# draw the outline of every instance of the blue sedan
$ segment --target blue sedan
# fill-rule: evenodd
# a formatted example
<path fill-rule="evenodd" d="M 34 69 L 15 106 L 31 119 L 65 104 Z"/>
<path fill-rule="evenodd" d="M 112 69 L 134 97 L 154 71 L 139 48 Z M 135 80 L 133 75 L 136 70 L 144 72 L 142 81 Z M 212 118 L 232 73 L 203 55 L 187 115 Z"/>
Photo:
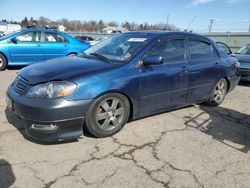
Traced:
<path fill-rule="evenodd" d="M 133 32 L 121 34 L 108 39 L 88 49 L 80 56 L 58 58 L 35 64 L 22 69 L 7 90 L 7 102 L 8 108 L 23 120 L 26 132 L 30 137 L 44 141 L 58 141 L 75 139 L 83 135 L 83 130 L 87 130 L 96 137 L 105 137 L 110 136 L 120 131 L 127 121 L 139 118 L 196 103 L 202 103 L 212 106 L 216 106 L 222 103 L 227 93 L 234 89 L 238 83 L 240 78 L 237 74 L 239 65 L 237 59 L 229 56 L 211 40 L 203 36 L 191 33 L 179 32 L 149 31 L 145 32 Z"/>
<path fill-rule="evenodd" d="M 77 54 L 82 52 L 89 47 L 89 44 L 83 42 L 79 42 L 78 40 L 71 36 L 65 33 L 57 31 L 53 29 L 39 28 L 27 28 L 20 31 L 0 38 L 0 71 L 5 69 L 7 66 L 20 65 L 28 65 L 34 63 L 52 58 L 63 56 L 72 55 Z"/>

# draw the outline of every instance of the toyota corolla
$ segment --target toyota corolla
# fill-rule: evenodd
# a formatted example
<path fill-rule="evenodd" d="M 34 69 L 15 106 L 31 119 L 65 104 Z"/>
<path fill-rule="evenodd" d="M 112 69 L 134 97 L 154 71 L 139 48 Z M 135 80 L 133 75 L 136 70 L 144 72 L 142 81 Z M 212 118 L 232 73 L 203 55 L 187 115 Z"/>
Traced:
<path fill-rule="evenodd" d="M 96 137 L 105 137 L 110 136 L 120 131 L 127 121 L 139 118 L 196 103 L 201 103 L 213 106 L 221 104 L 227 93 L 234 89 L 239 80 L 238 72 L 239 62 L 234 58 L 229 56 L 211 40 L 203 36 L 191 33 L 179 32 L 149 31 L 145 32 L 133 32 L 121 34 L 108 39 L 88 49 L 83 55 L 53 59 L 32 65 L 20 70 L 7 92 L 7 100 L 8 108 L 24 121 L 26 134 L 36 139 L 44 141 L 58 141 L 76 139 L 83 135 L 84 129 Z"/>

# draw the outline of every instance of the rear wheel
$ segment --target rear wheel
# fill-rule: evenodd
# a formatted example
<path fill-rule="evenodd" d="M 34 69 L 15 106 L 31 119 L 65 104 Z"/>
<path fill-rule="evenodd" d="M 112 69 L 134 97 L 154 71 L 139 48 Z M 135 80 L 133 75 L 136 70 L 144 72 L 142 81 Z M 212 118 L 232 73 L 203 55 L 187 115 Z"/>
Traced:
<path fill-rule="evenodd" d="M 129 115 L 130 111 L 130 107 L 128 99 L 124 96 L 120 94 L 114 93 L 110 94 L 107 94 L 102 96 L 95 100 L 95 101 L 90 107 L 86 116 L 86 127 L 87 129 L 93 136 L 98 137 L 105 137 L 110 136 L 116 133 L 122 129 L 122 128 L 128 120 Z"/>
<path fill-rule="evenodd" d="M 71 53 L 67 55 L 70 56 L 76 56 L 78 54 L 74 52 Z"/>
<path fill-rule="evenodd" d="M 7 65 L 7 61 L 5 57 L 1 54 L 0 55 L 0 71 L 4 70 L 5 69 Z"/>
<path fill-rule="evenodd" d="M 217 106 L 221 104 L 225 97 L 227 93 L 227 81 L 223 78 L 221 79 L 217 82 L 215 87 L 212 92 L 209 99 L 206 103 L 207 104 L 211 106 Z"/>

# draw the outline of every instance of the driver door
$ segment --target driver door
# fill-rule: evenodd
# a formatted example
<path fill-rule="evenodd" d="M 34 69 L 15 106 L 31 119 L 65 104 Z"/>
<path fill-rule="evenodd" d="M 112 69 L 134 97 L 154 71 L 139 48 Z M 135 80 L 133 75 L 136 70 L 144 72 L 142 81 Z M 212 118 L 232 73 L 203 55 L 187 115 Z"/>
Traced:
<path fill-rule="evenodd" d="M 11 60 L 13 62 L 17 62 L 20 64 L 30 64 L 35 62 L 42 61 L 44 58 L 43 49 L 41 43 L 41 32 L 37 31 L 30 31 L 19 34 L 15 37 L 16 41 L 15 43 L 11 41 L 10 40 L 9 49 Z"/>
<path fill-rule="evenodd" d="M 186 59 L 186 51 L 185 42 L 184 38 L 179 37 L 177 38 L 165 39 L 163 38 L 157 47 L 147 54 L 147 56 L 155 55 L 164 57 L 164 63 L 160 65 L 144 66 L 142 67 L 140 80 L 141 90 L 140 102 L 141 116 L 143 116 L 163 111 L 175 107 L 184 105 L 186 102 L 186 98 L 188 89 L 189 79 L 189 65 Z"/>

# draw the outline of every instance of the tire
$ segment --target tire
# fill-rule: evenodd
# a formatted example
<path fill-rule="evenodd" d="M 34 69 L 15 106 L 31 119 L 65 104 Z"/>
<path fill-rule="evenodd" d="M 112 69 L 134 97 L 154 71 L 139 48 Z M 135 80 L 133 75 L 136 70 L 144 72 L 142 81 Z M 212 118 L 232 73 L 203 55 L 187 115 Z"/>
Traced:
<path fill-rule="evenodd" d="M 7 61 L 5 57 L 1 54 L 0 55 L 0 71 L 4 70 L 7 66 Z"/>
<path fill-rule="evenodd" d="M 85 124 L 87 129 L 89 133 L 96 137 L 107 137 L 113 135 L 121 130 L 122 128 L 128 120 L 130 112 L 130 105 L 128 99 L 124 96 L 120 94 L 114 93 L 110 93 L 112 94 L 107 94 L 100 97 L 95 100 L 91 105 L 86 115 Z"/>
<path fill-rule="evenodd" d="M 209 98 L 205 103 L 206 104 L 210 106 L 216 106 L 220 105 L 223 101 L 226 95 L 228 90 L 228 86 L 227 81 L 223 78 L 219 80 L 216 84 Z"/>

